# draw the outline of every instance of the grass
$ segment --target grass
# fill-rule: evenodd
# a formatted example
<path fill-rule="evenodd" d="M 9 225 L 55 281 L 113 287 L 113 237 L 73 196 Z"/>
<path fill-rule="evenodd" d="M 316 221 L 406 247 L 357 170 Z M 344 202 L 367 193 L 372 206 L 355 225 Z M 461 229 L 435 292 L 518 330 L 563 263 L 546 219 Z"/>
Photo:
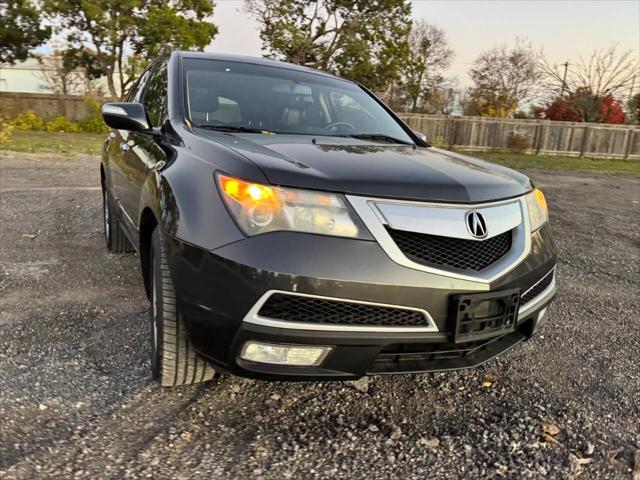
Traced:
<path fill-rule="evenodd" d="M 640 160 L 606 159 L 584 158 L 565 156 L 533 155 L 519 154 L 507 152 L 465 152 L 462 153 L 512 168 L 519 170 L 529 168 L 556 171 L 597 172 L 601 173 L 635 175 L 640 176 Z"/>
<path fill-rule="evenodd" d="M 529 155 L 506 152 L 466 152 L 460 152 L 515 169 L 538 169 L 556 171 L 598 172 L 612 174 L 640 175 L 640 160 L 622 160 L 583 158 L 565 156 Z M 0 149 L 20 152 L 55 153 L 70 155 L 85 154 L 99 154 L 106 134 L 49 132 L 33 131 L 14 131 L 8 143 L 0 146 Z"/>
<path fill-rule="evenodd" d="M 0 145 L 0 150 L 5 150 L 23 152 L 46 153 L 57 153 L 70 155 L 87 154 L 99 154 L 103 143 L 107 134 L 83 133 L 48 132 L 38 131 L 18 131 L 14 130 L 8 142 L 4 144 Z"/>

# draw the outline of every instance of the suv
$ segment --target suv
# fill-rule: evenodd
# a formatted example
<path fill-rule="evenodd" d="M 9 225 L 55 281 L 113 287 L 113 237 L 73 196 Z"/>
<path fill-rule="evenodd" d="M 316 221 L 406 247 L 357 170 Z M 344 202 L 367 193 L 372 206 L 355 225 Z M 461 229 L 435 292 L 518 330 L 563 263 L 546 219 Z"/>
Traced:
<path fill-rule="evenodd" d="M 100 171 L 103 196 L 106 245 L 111 252 L 138 251 L 146 293 L 151 302 L 152 374 L 165 387 L 210 380 L 218 369 L 246 377 L 281 380 L 352 379 L 371 374 L 450 370 L 478 366 L 530 337 L 549 316 L 547 308 L 555 294 L 556 250 L 549 225 L 545 198 L 526 176 L 504 167 L 432 147 L 362 85 L 318 71 L 265 59 L 178 51 L 154 62 L 139 79 L 126 102 L 105 104 L 101 113 L 112 130 L 105 142 Z"/>

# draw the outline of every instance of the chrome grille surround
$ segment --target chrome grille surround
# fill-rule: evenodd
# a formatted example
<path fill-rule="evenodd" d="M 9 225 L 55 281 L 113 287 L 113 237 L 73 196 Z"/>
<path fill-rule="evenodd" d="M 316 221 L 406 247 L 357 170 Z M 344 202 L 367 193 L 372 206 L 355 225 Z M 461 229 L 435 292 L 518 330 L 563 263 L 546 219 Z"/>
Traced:
<path fill-rule="evenodd" d="M 249 323 L 278 328 L 301 330 L 357 332 L 400 332 L 404 333 L 415 332 L 438 332 L 438 328 L 427 310 L 411 307 L 332 297 L 277 290 L 271 290 L 264 293 L 245 316 L 243 321 Z M 383 325 L 319 323 L 317 322 L 284 320 L 260 315 L 263 306 L 273 295 L 285 295 L 337 302 L 341 302 L 366 306 L 388 308 L 416 312 L 424 318 L 424 325 L 400 326 L 387 326 Z"/>
<path fill-rule="evenodd" d="M 393 200 L 347 195 L 347 199 L 386 254 L 395 262 L 406 267 L 453 279 L 465 280 L 484 285 L 480 290 L 489 290 L 490 283 L 513 269 L 531 252 L 531 233 L 525 196 L 514 199 L 476 204 L 458 204 Z M 481 241 L 472 237 L 466 230 L 465 215 L 472 210 L 480 211 L 487 219 L 488 234 L 486 238 L 491 238 L 512 229 L 512 245 L 510 251 L 497 261 L 481 271 L 463 271 L 421 264 L 413 261 L 405 255 L 391 237 L 386 228 L 390 228 L 426 234 Z"/>

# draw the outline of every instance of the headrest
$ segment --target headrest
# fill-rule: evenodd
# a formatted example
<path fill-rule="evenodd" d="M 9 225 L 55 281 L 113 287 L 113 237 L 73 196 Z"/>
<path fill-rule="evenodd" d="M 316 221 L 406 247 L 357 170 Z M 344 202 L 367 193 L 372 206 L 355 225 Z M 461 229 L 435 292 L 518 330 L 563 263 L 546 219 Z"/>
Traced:
<path fill-rule="evenodd" d="M 219 108 L 219 100 L 217 91 L 212 85 L 198 85 L 189 87 L 189 106 L 192 111 L 205 112 L 216 112 Z"/>

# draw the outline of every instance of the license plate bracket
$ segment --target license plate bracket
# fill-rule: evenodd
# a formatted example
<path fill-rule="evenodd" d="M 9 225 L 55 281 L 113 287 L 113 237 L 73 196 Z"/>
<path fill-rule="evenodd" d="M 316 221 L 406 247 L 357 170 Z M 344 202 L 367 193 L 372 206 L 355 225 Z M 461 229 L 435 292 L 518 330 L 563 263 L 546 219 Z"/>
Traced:
<path fill-rule="evenodd" d="M 454 343 L 463 343 L 491 338 L 515 331 L 517 324 L 517 318 L 520 300 L 520 289 L 513 289 L 487 293 L 452 295 L 450 312 Z"/>

